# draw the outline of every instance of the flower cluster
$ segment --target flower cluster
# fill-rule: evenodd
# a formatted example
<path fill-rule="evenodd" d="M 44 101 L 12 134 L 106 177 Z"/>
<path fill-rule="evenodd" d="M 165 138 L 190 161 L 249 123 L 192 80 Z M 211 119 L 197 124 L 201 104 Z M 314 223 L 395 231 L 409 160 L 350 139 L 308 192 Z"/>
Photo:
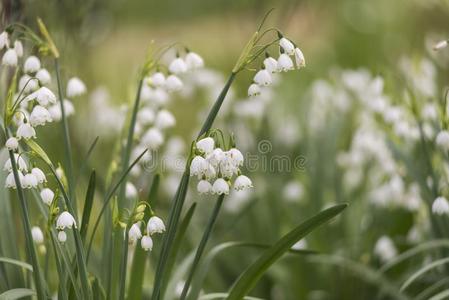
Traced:
<path fill-rule="evenodd" d="M 153 246 L 153 242 L 151 236 L 156 233 L 162 233 L 165 231 L 165 227 L 164 222 L 160 218 L 156 216 L 152 216 L 148 221 L 145 231 L 144 235 L 142 234 L 141 229 L 140 222 L 133 224 L 129 230 L 128 234 L 129 236 L 129 243 L 135 245 L 140 238 L 141 240 L 141 247 L 146 251 L 151 251 Z"/>
<path fill-rule="evenodd" d="M 195 147 L 196 156 L 192 160 L 190 166 L 190 175 L 198 177 L 199 181 L 197 187 L 197 191 L 201 194 L 208 194 L 210 193 L 220 195 L 224 194 L 229 195 L 231 185 L 238 191 L 247 189 L 252 187 L 252 181 L 246 176 L 241 174 L 240 168 L 243 164 L 244 158 L 242 154 L 238 149 L 233 147 L 228 150 L 224 150 L 216 145 L 215 139 L 209 136 L 202 139 L 196 142 Z M 236 176 L 234 180 L 232 178 Z"/>
<path fill-rule="evenodd" d="M 278 59 L 271 57 L 267 51 L 262 67 L 255 75 L 253 79 L 253 83 L 248 87 L 248 97 L 256 96 L 261 94 L 262 88 L 271 85 L 273 82 L 273 77 L 276 73 L 287 72 L 295 69 L 299 69 L 305 66 L 305 59 L 301 50 L 292 42 L 288 39 L 280 35 L 279 45 L 280 53 Z M 290 58 L 294 56 L 295 62 Z"/>

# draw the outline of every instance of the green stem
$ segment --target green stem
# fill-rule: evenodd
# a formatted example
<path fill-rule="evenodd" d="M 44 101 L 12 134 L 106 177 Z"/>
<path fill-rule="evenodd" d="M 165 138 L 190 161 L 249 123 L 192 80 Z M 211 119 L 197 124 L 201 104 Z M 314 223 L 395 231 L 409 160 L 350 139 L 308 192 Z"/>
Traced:
<path fill-rule="evenodd" d="M 56 57 L 54 61 L 56 74 L 58 90 L 58 94 L 60 102 L 61 116 L 61 121 L 63 133 L 66 166 L 68 178 L 68 188 L 70 197 L 70 201 L 73 201 L 73 210 L 74 216 L 77 220 L 77 206 L 76 204 L 74 186 L 73 187 L 74 181 L 72 155 L 71 144 L 69 130 L 66 116 L 65 112 L 63 92 L 60 72 L 59 59 Z"/>
<path fill-rule="evenodd" d="M 41 272 L 38 261 L 36 250 L 33 242 L 31 230 L 30 218 L 28 210 L 27 204 L 23 190 L 21 185 L 16 162 L 13 151 L 9 151 L 9 155 L 13 172 L 21 208 L 22 210 L 22 220 L 25 232 L 26 244 L 26 248 L 28 256 L 33 266 L 33 276 L 35 284 L 36 292 L 38 299 L 46 299 L 44 283 L 42 277 Z"/>
<path fill-rule="evenodd" d="M 126 279 L 127 272 L 128 249 L 129 233 L 128 229 L 128 225 L 125 229 L 125 236 L 122 249 L 122 259 L 120 265 L 120 269 L 119 290 L 119 300 L 123 300 L 125 299 Z"/>
<path fill-rule="evenodd" d="M 216 221 L 224 199 L 225 195 L 224 194 L 219 196 L 217 200 L 212 214 L 209 219 L 208 224 L 205 230 L 197 250 L 191 267 L 189 271 L 188 276 L 183 288 L 181 295 L 180 300 L 184 300 L 186 297 L 192 280 L 197 267 L 199 263 L 208 241 L 213 228 Z"/>

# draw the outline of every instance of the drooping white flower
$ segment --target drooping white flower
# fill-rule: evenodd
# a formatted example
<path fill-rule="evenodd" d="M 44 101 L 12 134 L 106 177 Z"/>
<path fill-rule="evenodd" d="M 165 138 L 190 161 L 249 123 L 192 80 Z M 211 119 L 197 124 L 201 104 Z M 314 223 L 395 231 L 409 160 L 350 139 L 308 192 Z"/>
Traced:
<path fill-rule="evenodd" d="M 29 74 L 32 73 L 36 73 L 41 67 L 41 63 L 39 59 L 35 56 L 30 56 L 25 60 L 24 67 L 24 72 Z"/>
<path fill-rule="evenodd" d="M 69 228 L 69 229 L 73 227 L 77 228 L 76 222 L 74 218 L 69 212 L 65 211 L 58 216 L 56 223 L 56 228 L 59 230 L 64 230 L 65 228 Z"/>
<path fill-rule="evenodd" d="M 4 48 L 9 46 L 9 42 L 8 33 L 6 31 L 2 31 L 4 32 L 0 33 L 0 50 L 2 50 Z"/>
<path fill-rule="evenodd" d="M 448 215 L 449 213 L 449 204 L 448 200 L 444 197 L 440 196 L 435 199 L 432 205 L 432 212 L 437 215 Z"/>
<path fill-rule="evenodd" d="M 46 106 L 50 104 L 55 104 L 56 102 L 56 97 L 54 93 L 49 89 L 46 87 L 42 87 L 37 90 L 28 96 L 26 97 L 27 101 L 35 100 L 42 106 Z"/>
<path fill-rule="evenodd" d="M 151 128 L 146 132 L 142 138 L 141 143 L 146 147 L 151 150 L 156 150 L 162 145 L 164 141 L 164 137 L 160 130 L 158 128 L 152 127 L 154 128 Z"/>
<path fill-rule="evenodd" d="M 175 126 L 176 122 L 176 120 L 172 113 L 167 110 L 163 109 L 164 110 L 160 110 L 157 114 L 155 122 L 156 127 L 160 129 L 166 129 Z"/>
<path fill-rule="evenodd" d="M 203 152 L 203 153 L 207 155 L 213 151 L 215 147 L 215 143 L 214 139 L 210 137 L 206 137 L 196 142 L 196 148 Z"/>
<path fill-rule="evenodd" d="M 22 157 L 23 156 L 19 156 L 19 154 L 14 154 L 15 159 L 17 167 L 19 171 L 24 171 L 26 172 L 28 170 L 27 165 L 25 161 Z M 10 172 L 12 172 L 12 164 L 10 159 L 9 159 L 5 162 L 3 170 Z"/>
<path fill-rule="evenodd" d="M 48 205 L 50 205 L 52 202 L 54 198 L 54 193 L 51 189 L 47 188 L 44 188 L 40 193 L 41 198 L 44 203 Z"/>
<path fill-rule="evenodd" d="M 181 58 L 180 57 L 176 57 L 169 65 L 169 71 L 174 74 L 178 74 L 185 73 L 188 69 L 186 62 Z"/>
<path fill-rule="evenodd" d="M 294 69 L 294 65 L 292 60 L 291 59 L 287 54 L 283 53 L 279 56 L 278 61 L 278 71 L 286 72 L 287 71 Z"/>
<path fill-rule="evenodd" d="M 66 242 L 67 238 L 67 233 L 66 235 L 65 231 L 59 231 L 58 234 L 58 238 L 59 242 L 64 243 Z"/>
<path fill-rule="evenodd" d="M 209 163 L 208 168 L 204 174 L 204 176 L 205 176 L 207 180 L 211 180 L 216 178 L 217 174 L 217 172 L 215 168 L 210 164 Z"/>
<path fill-rule="evenodd" d="M 155 233 L 161 233 L 165 231 L 165 226 L 163 220 L 156 216 L 152 216 L 148 221 L 147 226 L 147 232 L 149 235 L 153 235 Z"/>
<path fill-rule="evenodd" d="M 137 198 L 138 194 L 137 188 L 130 182 L 127 182 L 126 185 L 126 198 L 131 199 Z"/>
<path fill-rule="evenodd" d="M 201 194 L 207 194 L 212 192 L 212 186 L 210 182 L 206 180 L 200 180 L 197 185 L 197 191 Z"/>
<path fill-rule="evenodd" d="M 60 121 L 62 118 L 62 113 L 60 105 L 60 103 L 59 102 L 49 107 L 48 110 L 53 121 Z M 63 102 L 65 114 L 66 118 L 74 114 L 75 112 L 74 106 L 73 106 L 72 102 L 66 99 Z"/>
<path fill-rule="evenodd" d="M 196 176 L 200 177 L 200 176 L 204 175 L 208 168 L 208 162 L 203 157 L 199 156 L 195 156 L 192 161 L 190 167 L 190 175 L 192 176 Z"/>
<path fill-rule="evenodd" d="M 10 66 L 13 67 L 17 66 L 18 61 L 18 57 L 17 54 L 14 49 L 8 49 L 4 54 L 2 58 L 2 64 L 6 66 Z"/>
<path fill-rule="evenodd" d="M 151 83 L 155 86 L 158 87 L 163 87 L 165 84 L 166 79 L 163 73 L 159 72 L 155 72 L 150 78 Z"/>
<path fill-rule="evenodd" d="M 286 200 L 291 202 L 295 201 L 299 201 L 302 197 L 304 193 L 304 188 L 300 182 L 296 180 L 291 180 L 284 186 L 283 191 L 283 196 Z"/>
<path fill-rule="evenodd" d="M 17 138 L 13 137 L 9 137 L 5 144 L 5 145 L 8 150 L 15 151 L 18 149 L 19 144 Z"/>
<path fill-rule="evenodd" d="M 282 37 L 279 42 L 279 44 L 285 52 L 289 55 L 293 55 L 295 50 L 294 44 L 291 41 L 284 37 Z"/>
<path fill-rule="evenodd" d="M 155 115 L 154 110 L 148 107 L 145 107 L 138 111 L 137 118 L 138 122 L 142 124 L 143 125 L 148 125 L 153 123 L 155 119 Z"/>
<path fill-rule="evenodd" d="M 376 243 L 375 245 L 374 252 L 383 262 L 387 262 L 393 258 L 397 255 L 397 251 L 392 240 L 388 237 L 386 236 L 382 236 Z"/>
<path fill-rule="evenodd" d="M 23 188 L 27 189 L 36 188 L 38 185 L 38 181 L 35 175 L 31 173 L 29 173 L 25 175 L 24 176 L 22 183 Z"/>
<path fill-rule="evenodd" d="M 40 169 L 35 167 L 35 168 L 32 169 L 31 172 L 36 178 L 38 182 L 39 183 L 41 184 L 47 181 L 44 172 Z"/>
<path fill-rule="evenodd" d="M 21 42 L 22 41 L 16 40 L 14 43 L 14 49 L 18 57 L 22 57 L 23 55 L 23 46 Z"/>
<path fill-rule="evenodd" d="M 218 178 L 214 183 L 212 187 L 212 192 L 215 194 L 221 195 L 223 194 L 228 195 L 230 190 L 228 182 L 226 181 L 222 178 Z"/>
<path fill-rule="evenodd" d="M 36 133 L 34 128 L 28 123 L 23 123 L 18 127 L 16 135 L 19 140 L 22 138 L 27 139 L 35 138 L 36 137 Z"/>
<path fill-rule="evenodd" d="M 5 187 L 7 188 L 11 188 L 16 189 L 16 182 L 14 177 L 14 173 L 12 172 L 10 172 L 7 177 L 5 183 Z M 24 185 L 22 183 L 24 177 L 22 173 L 19 170 L 18 172 L 19 179 L 20 183 L 20 186 Z"/>
<path fill-rule="evenodd" d="M 53 121 L 49 111 L 44 107 L 39 105 L 36 105 L 33 109 L 33 110 L 30 116 L 30 123 L 33 127 L 46 125 L 45 124 L 48 122 L 52 122 Z"/>
<path fill-rule="evenodd" d="M 196 69 L 200 68 L 204 66 L 204 61 L 201 56 L 196 53 L 192 52 L 188 52 L 185 58 L 185 62 L 189 70 L 190 69 Z"/>
<path fill-rule="evenodd" d="M 449 151 L 449 131 L 443 130 L 438 133 L 436 137 L 436 145 L 438 146 L 442 149 L 446 151 Z"/>
<path fill-rule="evenodd" d="M 271 73 L 274 73 L 278 71 L 278 61 L 272 57 L 269 56 L 265 58 L 263 62 L 264 65 L 266 70 Z"/>
<path fill-rule="evenodd" d="M 39 81 L 41 84 L 42 85 L 49 85 L 51 82 L 51 76 L 49 72 L 46 69 L 42 68 L 37 72 L 35 76 Z"/>
<path fill-rule="evenodd" d="M 225 155 L 224 151 L 220 148 L 216 148 L 206 157 L 207 161 L 214 167 L 218 167 L 221 162 L 225 159 Z"/>
<path fill-rule="evenodd" d="M 61 168 L 63 167 L 58 166 L 56 169 L 56 176 L 57 176 L 59 180 L 63 180 L 64 176 L 65 178 L 65 173 L 63 169 Z"/>
<path fill-rule="evenodd" d="M 270 73 L 265 69 L 261 69 L 263 70 L 259 70 L 254 77 L 254 82 L 260 86 L 267 86 L 271 84 L 272 82 L 272 77 Z"/>
<path fill-rule="evenodd" d="M 254 83 L 250 85 L 248 89 L 248 96 L 251 97 L 255 96 L 260 95 L 261 91 L 261 89 L 259 85 L 255 83 Z"/>
<path fill-rule="evenodd" d="M 19 83 L 19 90 L 21 90 L 23 89 L 26 94 L 30 93 L 38 89 L 39 88 L 39 84 L 38 80 L 31 77 L 27 74 L 25 74 L 20 78 Z"/>
<path fill-rule="evenodd" d="M 68 80 L 67 87 L 66 93 L 67 97 L 72 98 L 80 96 L 86 93 L 87 90 L 85 85 L 78 77 L 74 77 Z"/>
<path fill-rule="evenodd" d="M 234 183 L 234 189 L 238 191 L 247 189 L 253 187 L 251 179 L 244 175 L 241 175 L 237 177 Z"/>
<path fill-rule="evenodd" d="M 33 240 L 36 244 L 40 244 L 44 242 L 44 236 L 42 230 L 37 226 L 33 226 L 31 231 Z"/>
<path fill-rule="evenodd" d="M 235 148 L 233 148 L 226 152 L 226 153 L 229 157 L 231 159 L 231 163 L 237 166 L 242 166 L 244 161 L 244 157 L 242 153 L 237 149 Z"/>
<path fill-rule="evenodd" d="M 444 40 L 440 41 L 433 46 L 433 50 L 437 51 L 447 47 L 448 45 L 448 40 Z"/>
<path fill-rule="evenodd" d="M 175 75 L 169 75 L 166 80 L 166 87 L 169 92 L 174 92 L 178 91 L 182 89 L 183 85 L 182 81 Z"/>
<path fill-rule="evenodd" d="M 131 244 L 135 244 L 136 243 L 138 239 L 142 238 L 142 235 L 139 224 L 137 223 L 136 223 L 132 225 L 128 233 L 129 239 L 129 241 Z"/>
<path fill-rule="evenodd" d="M 146 235 L 142 237 L 141 242 L 141 247 L 146 251 L 151 251 L 153 246 L 153 242 L 150 236 Z"/>
<path fill-rule="evenodd" d="M 299 70 L 302 66 L 303 67 L 306 65 L 305 60 L 305 58 L 302 52 L 299 48 L 295 48 L 295 60 L 296 66 Z"/>

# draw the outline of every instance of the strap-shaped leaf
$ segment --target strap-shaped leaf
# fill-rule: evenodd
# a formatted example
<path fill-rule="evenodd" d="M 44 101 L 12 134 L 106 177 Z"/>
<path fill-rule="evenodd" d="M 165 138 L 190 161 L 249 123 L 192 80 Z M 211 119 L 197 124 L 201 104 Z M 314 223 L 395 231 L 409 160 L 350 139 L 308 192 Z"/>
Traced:
<path fill-rule="evenodd" d="M 15 288 L 17 289 L 12 289 L 0 294 L 0 299 L 3 300 L 13 300 L 36 295 L 36 292 L 33 290 L 25 288 Z"/>

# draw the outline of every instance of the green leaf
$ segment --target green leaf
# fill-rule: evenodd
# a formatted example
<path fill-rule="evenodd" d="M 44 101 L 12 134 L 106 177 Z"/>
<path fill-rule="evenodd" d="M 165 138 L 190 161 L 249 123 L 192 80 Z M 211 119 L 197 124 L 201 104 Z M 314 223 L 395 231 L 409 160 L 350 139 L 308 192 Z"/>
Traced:
<path fill-rule="evenodd" d="M 327 222 L 342 212 L 347 206 L 347 204 L 340 204 L 327 209 L 302 223 L 283 237 L 270 248 L 265 251 L 259 258 L 242 273 L 230 289 L 228 300 L 240 300 L 255 286 L 258 281 L 271 265 L 274 263 L 298 241 L 303 238 L 309 233 L 319 226 Z"/>
<path fill-rule="evenodd" d="M 448 299 L 449 295 L 449 289 L 447 289 L 435 295 L 428 299 L 431 300 L 441 300 Z"/>
<path fill-rule="evenodd" d="M 17 86 L 17 80 L 19 69 L 20 68 L 16 68 L 16 70 L 14 76 L 11 81 L 11 83 L 8 90 L 6 101 L 4 109 L 4 113 L 5 123 L 6 127 L 8 127 L 12 119 L 14 112 L 14 101 L 13 101 Z"/>
<path fill-rule="evenodd" d="M 221 299 L 225 299 L 230 295 L 227 293 L 212 293 L 201 296 L 197 299 L 202 300 L 206 300 Z M 265 299 L 259 298 L 246 296 L 241 299 L 248 300 L 263 300 Z"/>
<path fill-rule="evenodd" d="M 33 271 L 33 267 L 29 264 L 15 259 L 4 257 L 0 257 L 0 262 L 2 262 L 15 265 L 21 267 L 30 271 Z"/>
<path fill-rule="evenodd" d="M 400 292 L 404 290 L 408 287 L 417 279 L 422 275 L 431 270 L 449 262 L 449 258 L 443 258 L 426 265 L 415 272 L 404 282 L 400 289 Z"/>
<path fill-rule="evenodd" d="M 89 222 L 92 209 L 95 191 L 96 181 L 96 175 L 95 170 L 93 170 L 90 177 L 89 182 L 88 188 L 86 194 L 85 203 L 80 230 L 80 235 L 83 242 L 84 243 L 86 238 Z"/>
<path fill-rule="evenodd" d="M 51 161 L 46 153 L 34 140 L 30 139 L 26 140 L 25 140 L 27 144 L 32 150 L 35 154 L 43 160 L 49 165 L 52 166 L 52 165 Z"/>
<path fill-rule="evenodd" d="M 15 288 L 17 289 L 12 289 L 0 294 L 0 300 L 11 300 L 18 299 L 31 296 L 35 296 L 36 294 L 37 293 L 33 290 L 25 288 Z"/>
<path fill-rule="evenodd" d="M 141 247 L 136 247 L 134 254 L 130 273 L 130 277 L 128 289 L 128 299 L 142 299 L 142 293 L 147 255 L 148 252 L 144 251 Z M 147 203 L 151 205 L 155 198 L 156 199 L 158 189 L 160 181 L 160 175 L 157 173 L 153 180 L 147 199 Z M 146 210 L 144 218 L 145 224 L 146 224 L 150 216 L 148 210 Z"/>

